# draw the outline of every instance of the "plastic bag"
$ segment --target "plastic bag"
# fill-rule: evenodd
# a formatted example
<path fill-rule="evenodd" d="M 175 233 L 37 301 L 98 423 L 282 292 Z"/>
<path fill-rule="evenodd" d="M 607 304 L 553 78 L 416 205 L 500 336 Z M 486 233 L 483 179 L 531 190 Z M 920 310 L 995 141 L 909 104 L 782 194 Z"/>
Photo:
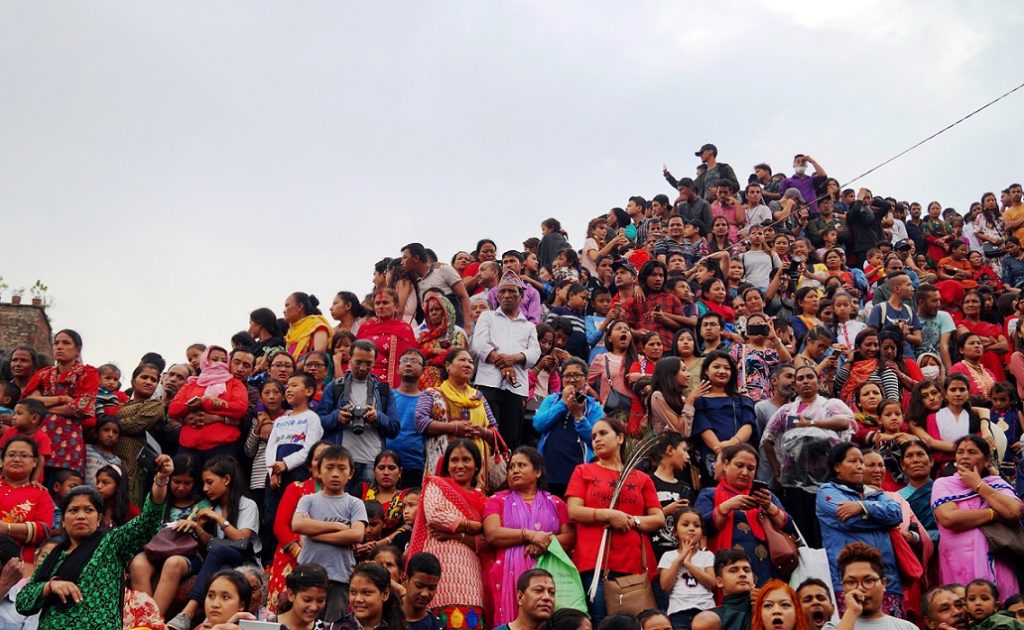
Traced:
<path fill-rule="evenodd" d="M 588 611 L 584 590 L 577 568 L 558 542 L 557 538 L 552 537 L 551 542 L 546 552 L 538 559 L 536 567 L 548 571 L 553 577 L 556 589 L 556 609 L 571 608 L 584 612 Z"/>

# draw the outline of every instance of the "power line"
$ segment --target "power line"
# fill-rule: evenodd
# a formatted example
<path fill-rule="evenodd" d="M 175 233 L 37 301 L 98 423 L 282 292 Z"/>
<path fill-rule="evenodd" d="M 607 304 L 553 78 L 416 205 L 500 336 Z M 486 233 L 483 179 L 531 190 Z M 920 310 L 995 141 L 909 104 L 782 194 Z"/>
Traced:
<path fill-rule="evenodd" d="M 893 156 L 867 170 L 840 186 L 840 189 L 846 188 L 870 174 L 887 165 L 913 150 L 925 144 L 1014 93 L 1024 88 L 1023 82 L 946 126 Z M 717 252 L 700 259 L 694 263 L 694 267 L 698 264 L 721 253 Z M 788 216 L 771 222 L 770 227 L 774 227 L 788 219 Z M 827 193 L 816 198 L 816 202 L 820 202 L 828 196 Z M 748 239 L 740 239 L 735 245 L 747 242 Z"/>
<path fill-rule="evenodd" d="M 913 145 L 855 177 L 840 188 L 844 188 L 892 162 L 913 150 L 937 137 L 1012 94 L 1024 88 L 1024 83 L 1022 83 L 999 96 L 950 124 Z"/>

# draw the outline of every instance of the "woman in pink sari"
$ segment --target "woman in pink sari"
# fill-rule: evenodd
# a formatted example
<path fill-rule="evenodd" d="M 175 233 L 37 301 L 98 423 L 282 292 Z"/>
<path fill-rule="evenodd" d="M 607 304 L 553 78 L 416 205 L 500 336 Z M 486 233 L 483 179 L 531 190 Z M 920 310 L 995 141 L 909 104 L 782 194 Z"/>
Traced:
<path fill-rule="evenodd" d="M 544 472 L 543 460 L 536 449 L 523 445 L 514 452 L 509 464 L 508 481 L 510 489 L 499 492 L 487 500 L 484 509 L 484 536 L 487 543 L 496 549 L 496 556 L 493 563 L 484 569 L 492 600 L 493 618 L 490 625 L 496 626 L 511 622 L 517 617 L 516 582 L 519 576 L 536 566 L 537 558 L 545 552 L 553 539 L 557 538 L 561 547 L 569 552 L 575 541 L 575 531 L 568 518 L 568 508 L 561 499 L 537 487 Z"/>
<path fill-rule="evenodd" d="M 439 617 L 446 628 L 462 630 L 478 630 L 484 628 L 484 584 L 481 561 L 484 504 L 486 497 L 475 485 L 483 464 L 479 449 L 473 442 L 464 438 L 450 440 L 443 458 L 439 462 L 437 474 L 426 477 L 421 502 L 416 518 L 407 554 L 409 558 L 422 551 L 432 553 L 440 561 L 442 573 L 431 609 Z"/>
<path fill-rule="evenodd" d="M 975 435 L 967 435 L 955 441 L 956 474 L 935 480 L 932 491 L 932 507 L 939 529 L 939 564 L 942 582 L 965 584 L 974 579 L 986 579 L 996 583 L 1001 592 L 1018 593 L 1018 584 L 1012 567 L 1005 562 L 992 556 L 981 526 L 997 520 L 1009 524 L 1020 519 L 1023 506 L 1012 487 L 990 469 L 991 448 L 985 440 Z"/>
<path fill-rule="evenodd" d="M 399 386 L 398 359 L 407 350 L 416 347 L 416 338 L 410 325 L 397 317 L 398 294 L 392 289 L 380 288 L 373 293 L 373 306 L 375 316 L 364 322 L 359 329 L 356 339 L 366 339 L 374 343 L 377 348 L 377 353 L 372 374 L 385 381 L 393 388 Z"/>

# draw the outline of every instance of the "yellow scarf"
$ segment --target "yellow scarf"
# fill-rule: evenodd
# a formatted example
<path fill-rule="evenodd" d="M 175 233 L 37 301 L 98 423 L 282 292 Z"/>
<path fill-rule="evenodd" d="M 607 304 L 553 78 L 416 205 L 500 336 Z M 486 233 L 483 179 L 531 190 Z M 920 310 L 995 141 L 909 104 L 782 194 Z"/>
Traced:
<path fill-rule="evenodd" d="M 446 400 L 448 413 L 448 421 L 461 421 L 463 408 L 469 411 L 469 420 L 473 425 L 485 428 L 491 428 L 484 404 L 484 397 L 468 384 L 463 392 L 457 391 L 449 380 L 445 380 L 438 389 Z M 486 488 L 487 471 L 492 450 L 492 446 L 481 439 L 473 439 L 483 458 L 483 469 L 479 477 L 480 488 Z M 434 472 L 429 470 L 428 474 Z"/>
<path fill-rule="evenodd" d="M 482 426 L 488 426 L 486 415 L 483 409 L 483 398 L 477 395 L 478 391 L 468 385 L 465 388 L 464 392 L 460 392 L 454 388 L 450 380 L 446 380 L 440 385 L 440 390 L 451 405 L 470 409 L 470 415 L 476 425 L 481 423 L 475 422 L 474 411 L 478 411 L 482 415 L 484 420 Z"/>
<path fill-rule="evenodd" d="M 468 409 L 470 423 L 485 428 L 490 426 L 486 411 L 483 404 L 484 399 L 475 389 L 468 385 L 463 392 L 457 391 L 449 380 L 444 380 L 439 389 L 448 402 L 449 406 L 449 421 L 460 421 L 460 409 Z"/>
<path fill-rule="evenodd" d="M 315 332 L 321 327 L 326 329 L 329 336 L 331 328 L 329 322 L 321 315 L 307 315 L 291 325 L 285 337 L 286 346 L 292 356 L 298 358 L 312 349 L 312 339 Z"/>

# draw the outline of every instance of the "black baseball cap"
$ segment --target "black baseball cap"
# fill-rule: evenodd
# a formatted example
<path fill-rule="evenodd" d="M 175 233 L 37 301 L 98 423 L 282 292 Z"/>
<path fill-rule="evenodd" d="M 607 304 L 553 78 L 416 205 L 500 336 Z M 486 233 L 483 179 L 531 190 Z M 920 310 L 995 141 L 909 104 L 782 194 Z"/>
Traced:
<path fill-rule="evenodd" d="M 620 259 L 612 263 L 612 268 L 613 272 L 621 268 L 626 269 L 632 276 L 637 276 L 637 272 L 634 266 L 624 259 Z"/>
<path fill-rule="evenodd" d="M 701 146 L 701 147 L 695 154 L 696 157 L 700 157 L 702 153 L 708 150 L 712 150 L 717 157 L 718 150 L 715 144 L 707 143 Z"/>

